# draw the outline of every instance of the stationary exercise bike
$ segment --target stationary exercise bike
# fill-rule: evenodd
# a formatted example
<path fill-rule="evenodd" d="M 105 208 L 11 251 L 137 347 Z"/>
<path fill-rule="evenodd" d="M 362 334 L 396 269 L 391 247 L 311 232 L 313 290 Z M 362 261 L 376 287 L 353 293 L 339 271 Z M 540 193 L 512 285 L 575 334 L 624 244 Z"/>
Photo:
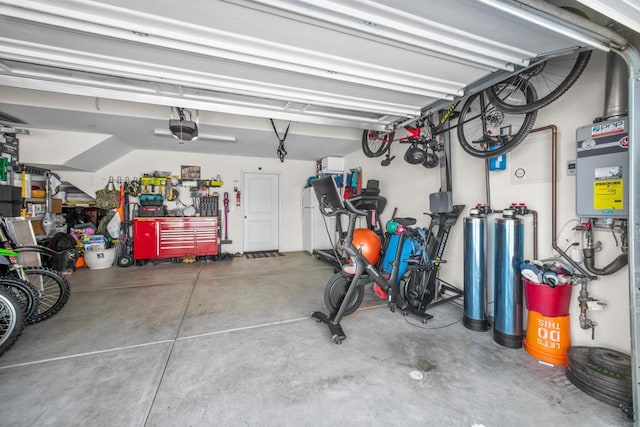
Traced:
<path fill-rule="evenodd" d="M 423 283 L 422 279 L 432 277 L 426 273 L 432 271 L 445 260 L 429 260 L 427 254 L 429 250 L 427 238 L 420 238 L 420 228 L 411 228 L 417 221 L 413 218 L 396 218 L 392 219 L 393 231 L 397 237 L 395 248 L 387 246 L 387 250 L 395 250 L 390 272 L 381 271 L 374 265 L 375 261 L 367 257 L 354 243 L 354 234 L 357 218 L 369 215 L 367 211 L 356 208 L 350 199 L 342 200 L 334 180 L 330 177 L 315 180 L 312 185 L 317 196 L 322 214 L 327 216 L 348 215 L 348 227 L 343 246 L 346 258 L 350 261 L 328 281 L 325 291 L 325 304 L 329 310 L 329 315 L 319 312 L 313 312 L 312 316 L 329 327 L 334 342 L 339 345 L 346 337 L 340 323 L 342 318 L 355 312 L 362 302 L 366 285 L 374 283 L 387 298 L 389 308 L 393 311 L 399 308 L 404 314 L 411 313 L 421 315 L 424 322 L 432 316 L 423 311 L 436 296 L 435 282 L 429 280 Z M 410 280 L 401 284 L 401 271 L 406 271 Z M 407 253 L 406 239 L 414 247 Z M 427 234 L 423 229 L 422 234 Z"/>

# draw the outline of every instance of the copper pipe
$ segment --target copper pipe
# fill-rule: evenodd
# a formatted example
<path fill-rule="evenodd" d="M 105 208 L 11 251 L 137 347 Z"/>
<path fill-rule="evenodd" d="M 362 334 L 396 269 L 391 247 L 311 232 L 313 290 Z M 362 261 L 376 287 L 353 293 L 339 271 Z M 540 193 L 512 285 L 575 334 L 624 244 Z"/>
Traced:
<path fill-rule="evenodd" d="M 598 276 L 592 275 L 576 262 L 557 245 L 557 156 L 557 126 L 553 125 L 549 125 L 530 130 L 532 133 L 550 130 L 552 134 L 552 153 L 551 157 L 552 165 L 552 248 L 563 258 L 584 276 L 592 280 L 597 280 Z"/>

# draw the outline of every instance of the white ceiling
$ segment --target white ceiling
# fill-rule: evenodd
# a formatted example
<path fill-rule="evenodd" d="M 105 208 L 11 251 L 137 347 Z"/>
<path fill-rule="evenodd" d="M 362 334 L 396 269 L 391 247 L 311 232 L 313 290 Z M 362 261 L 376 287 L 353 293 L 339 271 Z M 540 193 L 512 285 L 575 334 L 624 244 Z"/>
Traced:
<path fill-rule="evenodd" d="M 415 119 L 441 104 L 482 88 L 539 57 L 582 47 L 608 48 L 602 38 L 511 0 L 452 0 L 448 1 L 372 0 L 191 0 L 177 3 L 173 0 L 20 0 L 0 0 L 0 87 L 42 91 L 40 102 L 32 96 L 0 98 L 0 111 L 25 121 L 28 128 L 104 133 L 129 149 L 160 149 L 268 157 L 274 157 L 277 140 L 266 119 L 275 118 L 281 131 L 290 120 L 293 124 L 287 142 L 288 158 L 312 160 L 327 155 L 343 155 L 358 149 L 361 129 L 382 129 L 398 122 Z M 153 136 L 153 128 L 166 128 L 172 105 L 200 111 L 201 133 L 233 135 L 238 141 L 231 143 L 197 141 L 180 147 L 174 139 Z M 44 100 L 61 94 L 87 98 L 96 104 L 94 109 L 77 108 L 73 102 L 52 105 Z M 100 100 L 121 101 L 129 105 L 126 116 L 118 110 L 99 109 Z M 347 129 L 339 132 L 326 131 L 335 128 Z"/>

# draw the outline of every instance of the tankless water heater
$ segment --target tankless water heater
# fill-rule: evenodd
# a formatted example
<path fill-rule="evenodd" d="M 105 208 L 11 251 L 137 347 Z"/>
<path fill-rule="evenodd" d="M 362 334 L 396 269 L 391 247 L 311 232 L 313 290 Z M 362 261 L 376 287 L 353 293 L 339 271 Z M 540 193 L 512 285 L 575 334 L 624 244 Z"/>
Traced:
<path fill-rule="evenodd" d="M 577 128 L 576 134 L 577 139 L 576 184 L 576 207 L 577 215 L 583 217 L 596 217 L 627 218 L 629 210 L 628 205 L 629 167 L 628 145 L 629 143 L 627 118 L 622 118 Z"/>

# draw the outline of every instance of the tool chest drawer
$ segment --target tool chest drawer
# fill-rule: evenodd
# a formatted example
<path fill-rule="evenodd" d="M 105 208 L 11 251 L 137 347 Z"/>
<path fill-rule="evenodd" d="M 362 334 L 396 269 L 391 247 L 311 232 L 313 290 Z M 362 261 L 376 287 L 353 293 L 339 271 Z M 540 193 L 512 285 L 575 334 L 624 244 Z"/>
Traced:
<path fill-rule="evenodd" d="M 163 217 L 159 218 L 134 218 L 134 259 L 139 260 L 161 258 L 170 258 L 194 255 L 199 256 L 218 255 L 218 217 L 193 217 L 184 218 Z"/>

